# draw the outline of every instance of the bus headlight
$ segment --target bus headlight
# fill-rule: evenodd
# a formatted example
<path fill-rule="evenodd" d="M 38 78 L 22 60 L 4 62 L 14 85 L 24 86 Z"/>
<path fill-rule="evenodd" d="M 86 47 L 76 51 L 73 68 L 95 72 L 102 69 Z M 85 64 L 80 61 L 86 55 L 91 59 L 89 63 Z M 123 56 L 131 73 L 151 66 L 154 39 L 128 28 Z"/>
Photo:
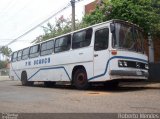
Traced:
<path fill-rule="evenodd" d="M 127 62 L 125 61 L 123 61 L 124 66 L 127 67 Z"/>
<path fill-rule="evenodd" d="M 148 64 L 145 64 L 145 69 L 149 69 Z"/>
<path fill-rule="evenodd" d="M 118 66 L 121 67 L 127 67 L 128 65 L 127 66 L 127 61 L 121 60 L 118 61 Z"/>
<path fill-rule="evenodd" d="M 123 67 L 123 63 L 120 59 L 118 62 L 118 66 L 121 67 Z"/>

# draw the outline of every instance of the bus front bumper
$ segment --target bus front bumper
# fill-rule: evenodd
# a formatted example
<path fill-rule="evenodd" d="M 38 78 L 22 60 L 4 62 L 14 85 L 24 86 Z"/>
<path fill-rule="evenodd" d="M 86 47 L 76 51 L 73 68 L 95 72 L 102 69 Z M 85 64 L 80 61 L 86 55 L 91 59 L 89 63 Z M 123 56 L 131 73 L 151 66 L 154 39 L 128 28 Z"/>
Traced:
<path fill-rule="evenodd" d="M 148 77 L 149 75 L 149 73 L 144 71 L 133 71 L 119 70 L 111 70 L 110 73 L 110 75 L 115 76 L 133 76 L 144 77 Z"/>

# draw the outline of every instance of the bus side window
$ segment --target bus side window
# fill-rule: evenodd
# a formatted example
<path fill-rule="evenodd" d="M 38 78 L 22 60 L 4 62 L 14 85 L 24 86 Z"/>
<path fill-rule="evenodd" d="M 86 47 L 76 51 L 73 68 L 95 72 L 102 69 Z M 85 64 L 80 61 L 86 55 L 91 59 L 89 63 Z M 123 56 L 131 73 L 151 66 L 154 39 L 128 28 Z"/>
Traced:
<path fill-rule="evenodd" d="M 108 48 L 109 33 L 109 29 L 108 28 L 104 28 L 104 29 L 97 30 L 95 33 L 95 40 L 94 49 L 95 51 L 104 50 Z"/>
<path fill-rule="evenodd" d="M 53 52 L 54 46 L 54 41 L 52 39 L 51 41 L 45 42 L 41 44 L 41 54 L 40 52 L 41 56 L 51 54 Z"/>
<path fill-rule="evenodd" d="M 71 43 L 71 35 L 66 35 L 68 36 L 64 36 L 60 38 L 57 38 L 55 41 L 55 45 L 54 52 L 56 53 L 60 52 L 67 51 L 70 49 Z"/>
<path fill-rule="evenodd" d="M 91 41 L 92 33 L 92 28 L 87 29 L 82 31 L 77 32 L 73 34 L 72 47 L 74 49 L 85 47 L 90 45 Z"/>
<path fill-rule="evenodd" d="M 29 48 L 25 48 L 24 50 L 23 48 L 22 54 L 22 58 L 23 60 L 28 59 L 29 52 Z"/>
<path fill-rule="evenodd" d="M 31 47 L 30 48 L 29 57 L 31 58 L 38 57 L 39 56 L 40 46 L 39 44 Z"/>
<path fill-rule="evenodd" d="M 14 52 L 12 55 L 12 60 L 11 61 L 13 62 L 17 61 L 17 52 Z"/>
<path fill-rule="evenodd" d="M 21 60 L 22 56 L 22 51 L 21 49 L 18 53 L 17 61 Z"/>

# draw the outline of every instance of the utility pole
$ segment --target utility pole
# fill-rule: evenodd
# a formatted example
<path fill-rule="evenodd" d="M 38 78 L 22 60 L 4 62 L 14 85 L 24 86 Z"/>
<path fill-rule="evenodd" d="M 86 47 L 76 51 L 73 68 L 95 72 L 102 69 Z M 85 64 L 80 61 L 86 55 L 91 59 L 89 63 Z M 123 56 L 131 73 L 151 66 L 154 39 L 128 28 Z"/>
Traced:
<path fill-rule="evenodd" d="M 71 0 L 70 3 L 71 1 L 72 11 L 72 31 L 76 30 L 75 29 L 75 0 Z"/>

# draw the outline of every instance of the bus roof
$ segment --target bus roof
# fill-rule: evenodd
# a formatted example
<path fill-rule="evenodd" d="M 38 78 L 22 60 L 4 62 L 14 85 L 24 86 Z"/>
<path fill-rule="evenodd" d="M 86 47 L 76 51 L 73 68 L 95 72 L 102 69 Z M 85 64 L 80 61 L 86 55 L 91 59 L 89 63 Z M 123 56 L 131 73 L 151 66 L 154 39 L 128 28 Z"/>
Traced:
<path fill-rule="evenodd" d="M 55 40 L 54 39 L 62 37 L 66 35 L 72 34 L 79 31 L 94 27 L 108 23 L 123 23 L 129 25 L 131 25 L 137 28 L 142 31 L 143 31 L 139 26 L 128 21 L 126 21 L 118 19 L 113 19 L 108 21 L 107 21 L 92 25 L 84 28 L 80 29 L 70 32 L 67 33 L 56 37 L 51 38 L 47 40 L 37 43 L 36 43 L 33 45 L 31 45 L 27 47 L 23 48 L 24 49 L 28 48 L 32 46 L 40 44 L 51 40 Z M 20 50 L 16 50 L 18 51 L 22 50 L 21 48 Z"/>

